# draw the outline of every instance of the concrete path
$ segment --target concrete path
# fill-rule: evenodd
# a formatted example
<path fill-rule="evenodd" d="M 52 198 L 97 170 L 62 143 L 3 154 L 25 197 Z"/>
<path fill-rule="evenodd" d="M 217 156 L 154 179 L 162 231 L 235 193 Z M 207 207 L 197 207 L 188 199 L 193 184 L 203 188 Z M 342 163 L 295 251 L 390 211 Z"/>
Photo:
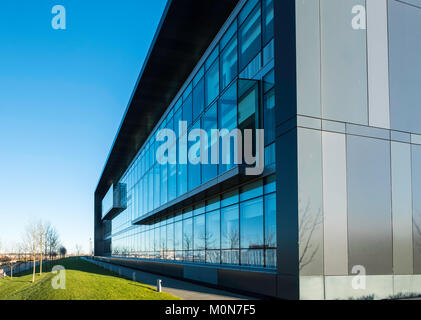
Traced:
<path fill-rule="evenodd" d="M 101 267 L 144 284 L 156 287 L 157 279 L 161 279 L 162 283 L 163 291 L 171 294 L 185 300 L 247 300 L 251 298 L 237 294 L 200 285 L 189 282 L 149 273 L 130 268 L 120 266 L 85 258 L 81 258 L 88 262 L 93 263 Z"/>

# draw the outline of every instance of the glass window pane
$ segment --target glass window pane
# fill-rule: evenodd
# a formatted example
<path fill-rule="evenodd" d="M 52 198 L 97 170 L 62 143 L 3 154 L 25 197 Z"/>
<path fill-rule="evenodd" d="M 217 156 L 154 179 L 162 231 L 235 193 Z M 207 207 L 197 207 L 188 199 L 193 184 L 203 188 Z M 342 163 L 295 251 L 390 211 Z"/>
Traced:
<path fill-rule="evenodd" d="M 216 130 L 218 126 L 217 117 L 217 104 L 214 104 L 205 114 L 202 119 L 202 128 L 207 132 L 208 138 L 208 144 L 204 153 L 208 155 L 208 164 L 202 164 L 202 184 L 216 177 L 218 173 L 218 164 L 211 164 L 212 160 L 211 158 L 213 145 L 217 147 L 218 139 L 212 136 L 212 130 Z"/>
<path fill-rule="evenodd" d="M 206 253 L 206 263 L 219 264 L 221 261 L 220 250 L 207 250 Z"/>
<path fill-rule="evenodd" d="M 241 252 L 241 265 L 246 265 L 260 267 L 264 265 L 264 250 L 262 249 L 247 249 L 249 250 L 242 249 Z"/>
<path fill-rule="evenodd" d="M 241 248 L 248 249 L 256 249 L 263 248 L 263 199 L 261 198 L 251 200 L 247 201 L 240 204 L 240 242 Z"/>
<path fill-rule="evenodd" d="M 183 104 L 182 110 L 183 120 L 186 121 L 187 121 L 187 124 L 189 127 L 192 123 L 192 113 L 193 115 L 192 108 L 192 95 L 189 95 Z"/>
<path fill-rule="evenodd" d="M 226 249 L 239 248 L 239 208 L 238 204 L 233 206 L 221 209 L 221 248 Z"/>
<path fill-rule="evenodd" d="M 189 251 L 193 249 L 193 223 L 192 218 L 187 219 L 183 220 L 183 250 L 185 251 Z"/>
<path fill-rule="evenodd" d="M 253 11 L 244 23 L 240 28 L 239 34 L 240 54 L 240 71 L 258 54 L 261 49 L 261 11 L 260 6 Z"/>
<path fill-rule="evenodd" d="M 219 94 L 219 61 L 217 60 L 210 68 L 206 73 L 205 80 L 205 90 L 206 104 L 207 106 L 211 104 Z"/>
<path fill-rule="evenodd" d="M 244 129 L 256 129 L 256 116 L 258 109 L 259 98 L 258 91 L 258 87 L 255 81 L 243 80 L 239 80 L 239 90 L 238 113 L 238 127 L 243 130 Z"/>
<path fill-rule="evenodd" d="M 212 212 L 208 212 L 206 215 L 206 248 L 209 249 L 219 249 L 220 247 L 220 212 L 221 211 L 217 210 Z"/>
<path fill-rule="evenodd" d="M 263 180 L 259 180 L 254 182 L 253 182 L 246 185 L 240 188 L 240 201 L 244 201 L 253 198 L 263 195 Z"/>
<path fill-rule="evenodd" d="M 165 204 L 167 201 L 167 197 L 168 179 L 168 165 L 164 165 L 156 164 L 160 167 L 161 171 L 161 184 L 160 188 L 161 194 L 160 193 L 161 199 L 161 205 Z"/>
<path fill-rule="evenodd" d="M 190 162 L 192 161 L 188 161 L 188 189 L 189 191 L 194 189 L 195 188 L 200 185 L 201 181 L 201 165 L 200 163 L 194 164 Z M 188 144 L 188 150 L 191 150 L 191 147 L 197 143 L 199 143 L 199 137 L 197 137 L 196 141 L 189 141 Z M 192 126 L 191 130 L 198 129 L 200 129 L 200 121 L 199 121 L 193 126 Z M 200 148 L 198 148 L 196 156 L 199 160 L 200 156 Z"/>
<path fill-rule="evenodd" d="M 194 250 L 200 250 L 205 249 L 205 242 L 206 238 L 205 229 L 205 215 L 202 214 L 202 215 L 194 217 L 194 229 L 193 227 L 194 233 L 194 238 L 193 242 L 194 246 Z"/>
<path fill-rule="evenodd" d="M 277 244 L 276 239 L 276 194 L 275 193 L 268 195 L 264 197 L 265 203 L 265 248 L 276 248 Z"/>
<path fill-rule="evenodd" d="M 230 132 L 237 127 L 237 86 L 235 82 L 234 84 L 229 87 L 219 100 L 218 105 L 219 111 L 218 109 L 219 128 L 220 130 L 225 129 Z M 220 143 L 220 157 L 219 174 L 223 173 L 234 167 L 234 139 L 230 137 L 230 153 L 226 155 L 226 159 L 223 159 L 223 148 L 222 143 Z"/>
<path fill-rule="evenodd" d="M 274 7 L 273 0 L 263 0 L 263 9 L 264 15 L 263 32 L 264 44 L 265 44 L 271 40 L 271 39 L 274 35 Z"/>
<path fill-rule="evenodd" d="M 174 224 L 168 224 L 167 227 L 167 234 L 166 232 L 167 238 L 167 250 L 171 251 L 174 250 Z"/>
<path fill-rule="evenodd" d="M 220 208 L 220 197 L 218 196 L 212 198 L 207 200 L 206 203 L 206 212 L 209 212 Z"/>
<path fill-rule="evenodd" d="M 183 237 L 183 233 L 182 226 L 183 228 L 182 221 L 179 221 L 174 224 L 174 249 L 177 250 L 182 250 L 182 246 L 183 240 L 182 242 Z"/>
<path fill-rule="evenodd" d="M 237 39 L 233 38 L 226 47 L 221 54 L 221 88 L 223 89 L 230 84 L 233 79 L 235 78 L 238 72 L 237 61 Z"/>
<path fill-rule="evenodd" d="M 160 170 L 163 167 L 167 167 L 165 166 L 161 166 L 161 165 L 157 163 L 154 167 L 152 171 L 153 172 L 154 184 L 154 191 L 153 193 L 154 203 L 153 205 L 154 209 L 159 207 L 160 203 L 160 190 L 161 184 L 160 177 L 161 179 Z"/>
<path fill-rule="evenodd" d="M 204 79 L 202 78 L 198 83 L 193 90 L 193 121 L 195 121 L 199 115 L 203 112 L 204 108 L 205 101 L 204 92 Z"/>
<path fill-rule="evenodd" d="M 219 54 L 219 48 L 217 45 L 216 47 L 209 56 L 205 63 L 205 70 L 208 70 L 211 66 L 216 59 L 217 61 L 217 58 Z"/>
<path fill-rule="evenodd" d="M 226 264 L 233 264 L 238 265 L 239 263 L 239 250 L 222 250 L 221 253 L 221 263 Z"/>
<path fill-rule="evenodd" d="M 265 141 L 265 145 L 267 145 L 271 143 L 275 140 L 275 90 L 273 89 L 264 95 L 264 117 Z"/>
<path fill-rule="evenodd" d="M 243 23 L 244 21 L 250 13 L 252 9 L 256 6 L 259 1 L 260 0 L 249 0 L 244 6 L 238 16 L 239 24 Z"/>
<path fill-rule="evenodd" d="M 228 192 L 227 192 L 222 195 L 221 206 L 221 207 L 225 207 L 230 205 L 235 204 L 239 202 L 239 193 L 238 189 L 235 189 L 235 190 Z"/>
<path fill-rule="evenodd" d="M 235 20 L 228 29 L 220 41 L 220 45 L 221 49 L 223 49 L 231 39 L 235 34 L 236 36 L 237 28 L 237 21 Z"/>
<path fill-rule="evenodd" d="M 188 187 L 187 179 L 188 165 L 186 164 L 181 164 L 180 161 L 177 161 L 177 196 L 181 196 L 187 192 L 187 185 Z M 185 136 L 181 138 L 179 141 L 179 146 L 181 145 L 180 140 L 184 139 L 188 139 L 185 137 L 187 134 L 185 134 Z M 176 151 L 180 152 L 181 148 L 177 148 L 178 150 Z"/>

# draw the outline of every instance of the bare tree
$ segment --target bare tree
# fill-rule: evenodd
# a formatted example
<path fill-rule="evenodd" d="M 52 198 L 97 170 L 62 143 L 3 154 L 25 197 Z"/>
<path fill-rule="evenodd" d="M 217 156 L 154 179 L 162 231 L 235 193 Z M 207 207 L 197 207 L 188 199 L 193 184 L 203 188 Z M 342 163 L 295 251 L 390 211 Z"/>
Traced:
<path fill-rule="evenodd" d="M 59 242 L 59 236 L 57 231 L 51 224 L 47 224 L 45 238 L 45 255 L 48 255 L 50 260 L 52 259 L 53 253 L 54 253 L 58 250 Z"/>
<path fill-rule="evenodd" d="M 35 281 L 36 265 L 36 257 L 38 248 L 39 240 L 37 228 L 37 226 L 35 223 L 31 223 L 27 225 L 23 238 L 23 243 L 25 250 L 26 251 L 31 254 L 33 262 L 33 272 L 32 283 L 36 282 Z"/>
<path fill-rule="evenodd" d="M 82 251 L 82 246 L 80 244 L 76 244 L 75 248 L 75 252 L 77 256 L 81 256 L 80 255 Z"/>
<path fill-rule="evenodd" d="M 36 226 L 37 236 L 38 243 L 40 256 L 40 275 L 42 275 L 42 271 L 43 255 L 45 247 L 46 230 L 47 226 L 43 222 L 39 221 Z"/>

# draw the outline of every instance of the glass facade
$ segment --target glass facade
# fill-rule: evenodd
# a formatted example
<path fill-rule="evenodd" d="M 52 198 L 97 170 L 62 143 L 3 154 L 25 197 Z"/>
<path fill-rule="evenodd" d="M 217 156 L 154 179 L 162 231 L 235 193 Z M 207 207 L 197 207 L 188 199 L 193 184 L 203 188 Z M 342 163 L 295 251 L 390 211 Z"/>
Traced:
<path fill-rule="evenodd" d="M 209 51 L 202 64 L 198 65 L 176 100 L 168 109 L 119 182 L 127 184 L 128 208 L 111 220 L 111 255 L 150 259 L 274 268 L 276 264 L 276 196 L 275 179 L 271 177 L 260 178 L 257 183 L 240 187 L 176 211 L 172 210 L 165 216 L 145 225 L 134 225 L 133 221 L 149 215 L 168 203 L 181 197 L 237 166 L 234 156 L 239 147 L 236 141 L 228 135 L 230 150 L 223 158 L 223 145 L 210 135 L 213 129 L 250 129 L 268 127 L 269 135 L 265 140 L 268 163 L 274 169 L 274 72 L 273 45 L 266 45 L 273 42 L 273 1 L 262 1 L 250 0 L 244 4 L 237 17 L 230 18 L 225 31 L 220 33 L 219 40 Z M 156 131 L 164 128 L 173 129 L 178 142 L 168 150 L 177 154 L 177 163 L 161 165 L 155 158 L 157 148 Z M 219 149 L 219 164 L 213 164 L 209 155 L 208 163 L 178 160 L 204 159 L 216 145 Z M 255 59 L 260 59 L 256 71 L 265 70 L 258 75 L 245 77 L 243 70 L 251 70 L 249 65 L 256 65 Z M 190 139 L 199 128 L 207 133 L 209 138 L 205 144 L 199 143 L 201 136 L 196 134 L 196 139 Z M 187 121 L 186 132 L 180 131 L 180 121 Z"/>
<path fill-rule="evenodd" d="M 372 295 L 383 298 L 416 289 L 414 283 L 421 282 L 421 136 L 419 130 L 419 60 L 415 54 L 421 46 L 418 27 L 421 9 L 416 1 L 379 0 L 375 2 L 364 0 L 295 0 L 296 20 L 296 85 L 296 113 L 289 119 L 279 119 L 282 112 L 289 107 L 279 95 L 274 79 L 284 80 L 282 68 L 275 73 L 275 50 L 274 28 L 275 15 L 279 10 L 272 0 L 244 0 L 221 30 L 150 135 L 127 170 L 118 182 L 127 186 L 127 208 L 111 220 L 109 255 L 116 257 L 127 257 L 187 265 L 217 265 L 220 269 L 264 271 L 265 275 L 288 274 L 288 280 L 299 284 L 299 297 L 303 299 L 355 298 Z M 218 189 L 229 175 L 244 168 L 236 163 L 235 152 L 241 147 L 228 133 L 235 129 L 264 129 L 265 170 L 262 175 Z M 177 164 L 160 165 L 155 158 L 157 148 L 156 131 L 163 128 L 175 130 L 177 143 L 168 150 L 177 155 Z M 354 8 L 370 7 L 366 28 L 353 29 Z M 367 275 L 367 288 L 358 292 L 352 288 L 352 280 L 359 271 Z M 210 133 L 216 129 L 229 129 L 220 139 L 229 139 L 230 152 L 222 152 L 223 146 Z M 187 159 L 204 159 L 216 146 L 219 151 L 219 164 L 187 161 Z M 200 133 L 207 133 L 208 139 L 201 144 Z M 180 120 L 187 123 L 185 130 L 179 130 Z M 277 286 L 278 296 L 284 288 L 280 281 Z M 277 51 L 279 59 L 287 56 Z"/>
<path fill-rule="evenodd" d="M 114 256 L 193 262 L 219 264 L 230 264 L 272 268 L 276 267 L 276 191 L 275 180 L 272 175 L 262 180 L 253 182 L 185 208 L 176 212 L 149 225 L 132 226 L 130 215 L 123 213 L 113 220 L 112 255 Z"/>

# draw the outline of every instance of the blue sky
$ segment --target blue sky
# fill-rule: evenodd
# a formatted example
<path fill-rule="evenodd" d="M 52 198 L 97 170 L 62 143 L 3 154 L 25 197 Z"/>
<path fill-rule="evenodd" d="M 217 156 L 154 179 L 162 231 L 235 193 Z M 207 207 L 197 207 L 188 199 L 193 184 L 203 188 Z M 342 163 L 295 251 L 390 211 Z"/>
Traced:
<path fill-rule="evenodd" d="M 89 238 L 93 236 L 93 194 L 132 91 L 165 6 L 166 0 L 85 1 L 81 0 L 56 1 L 36 0 L 1 0 L 0 5 L 0 151 L 0 241 L 9 247 L 20 241 L 25 225 L 36 219 L 48 220 L 58 229 L 62 242 L 72 252 L 76 244 L 81 244 L 87 251 L 89 247 Z M 66 30 L 55 30 L 51 27 L 52 7 L 59 4 L 66 8 Z"/>

